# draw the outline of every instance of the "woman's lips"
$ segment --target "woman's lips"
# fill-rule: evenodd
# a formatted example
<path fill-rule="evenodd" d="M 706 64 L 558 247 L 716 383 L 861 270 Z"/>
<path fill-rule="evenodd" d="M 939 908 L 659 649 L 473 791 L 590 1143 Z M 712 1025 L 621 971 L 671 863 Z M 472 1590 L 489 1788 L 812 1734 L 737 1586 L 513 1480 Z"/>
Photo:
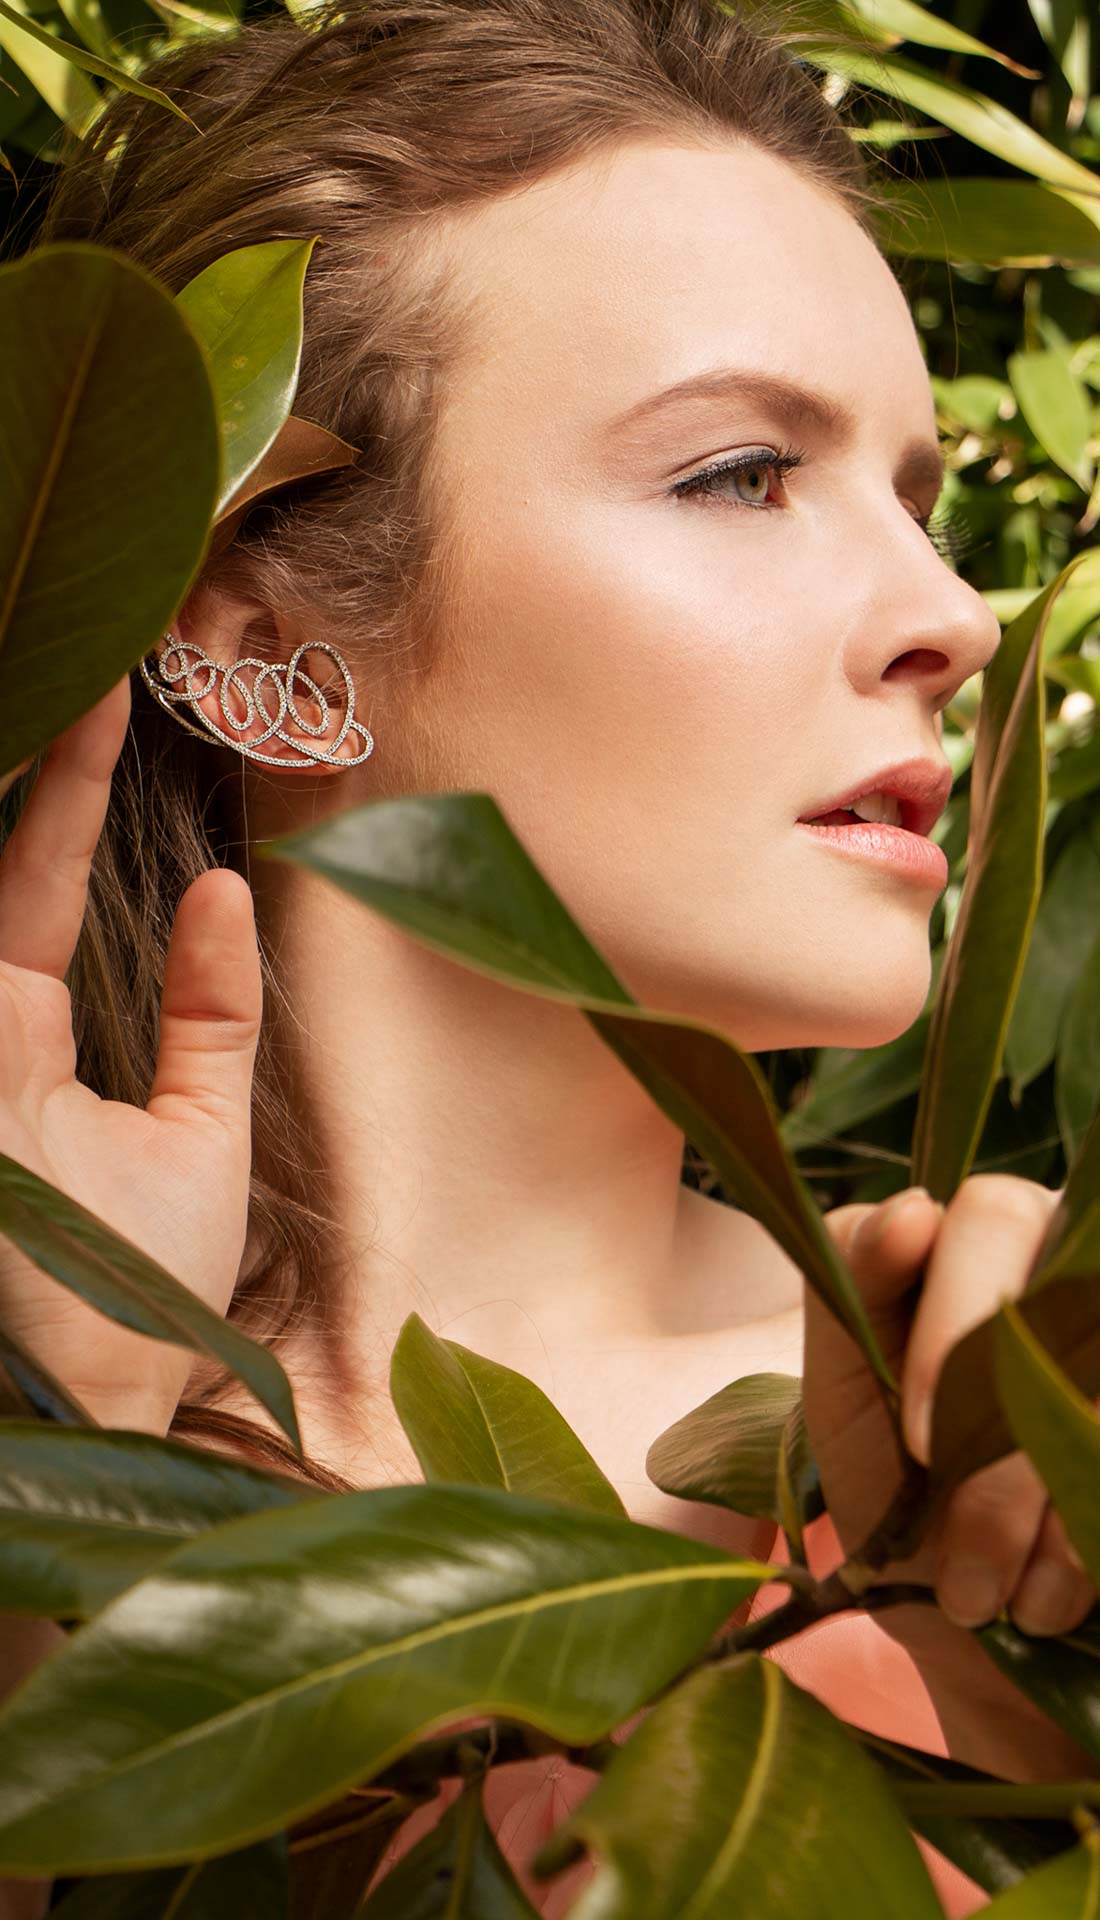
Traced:
<path fill-rule="evenodd" d="M 851 813 L 836 811 L 811 822 L 796 822 L 798 828 L 850 857 L 874 862 L 920 884 L 942 891 L 949 879 L 949 864 L 942 848 L 926 837 L 885 823 L 863 821 Z"/>

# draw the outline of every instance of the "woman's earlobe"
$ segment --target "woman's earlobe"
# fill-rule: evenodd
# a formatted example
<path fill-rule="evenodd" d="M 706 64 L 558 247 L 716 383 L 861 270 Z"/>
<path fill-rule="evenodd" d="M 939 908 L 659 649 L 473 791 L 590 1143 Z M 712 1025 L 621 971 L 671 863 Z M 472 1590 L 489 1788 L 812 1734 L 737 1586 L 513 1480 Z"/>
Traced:
<path fill-rule="evenodd" d="M 341 769 L 361 764 L 374 749 L 374 737 L 354 716 L 354 682 L 343 656 L 328 642 L 302 642 L 285 665 L 249 656 L 227 663 L 214 661 L 197 643 L 166 634 L 163 651 L 154 650 L 139 663 L 144 683 L 157 702 L 179 722 L 211 744 L 227 746 L 258 763 L 288 771 L 322 765 Z M 304 654 L 327 655 L 343 683 L 343 710 L 334 710 L 327 692 L 300 663 Z M 188 705 L 199 725 L 186 718 L 179 706 Z"/>

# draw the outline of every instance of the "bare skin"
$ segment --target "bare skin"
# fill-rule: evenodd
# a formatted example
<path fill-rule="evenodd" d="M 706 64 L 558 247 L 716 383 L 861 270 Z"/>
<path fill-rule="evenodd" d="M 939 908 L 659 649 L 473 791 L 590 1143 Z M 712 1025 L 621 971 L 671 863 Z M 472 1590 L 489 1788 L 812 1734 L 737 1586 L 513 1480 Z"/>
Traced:
<path fill-rule="evenodd" d="M 379 677 L 350 658 L 377 750 L 347 772 L 248 771 L 247 828 L 258 840 L 382 794 L 487 789 L 551 883 L 638 999 L 721 1028 L 745 1048 L 878 1045 L 908 1030 L 928 995 L 930 887 L 831 852 L 794 823 L 817 802 L 909 754 L 938 758 L 942 708 L 993 655 L 999 628 L 982 598 L 946 567 L 918 522 L 935 504 L 933 399 L 906 303 L 888 268 L 845 210 L 773 156 L 731 142 L 700 148 L 640 141 L 454 219 L 438 239 L 481 300 L 473 347 L 451 376 L 435 455 L 462 556 L 453 615 L 430 674 Z M 287 1358 L 307 1449 L 363 1486 L 417 1475 L 387 1399 L 388 1355 L 407 1313 L 540 1381 L 616 1483 L 635 1517 L 765 1552 L 759 1528 L 658 1496 L 644 1478 L 644 1450 L 659 1429 L 732 1378 L 758 1369 L 803 1372 L 833 1522 L 846 1549 L 885 1506 L 896 1478 L 889 1449 L 849 1441 L 873 1427 L 869 1387 L 852 1384 L 852 1349 L 803 1302 L 801 1277 L 755 1222 L 680 1185 L 683 1140 L 576 1011 L 500 986 L 428 952 L 312 875 L 274 863 L 202 876 L 183 898 L 169 964 L 156 1086 L 147 1113 L 105 1106 L 74 1081 L 65 978 L 127 707 L 123 685 L 56 744 L 0 865 L 0 1148 L 67 1189 L 226 1310 L 245 1249 L 249 1080 L 261 1011 L 251 907 L 274 949 L 347 1264 L 333 1280 L 335 1336 L 304 1338 Z M 981 1252 L 992 1221 L 1009 1219 L 997 1277 L 1018 1292 L 1051 1201 L 1041 1189 L 1005 1213 L 1005 1184 L 977 1181 L 855 1269 L 892 1327 L 913 1443 L 919 1400 L 948 1346 L 995 1302 Z M 0 1261 L 0 1310 L 101 1420 L 166 1431 L 190 1360 L 108 1326 L 16 1257 Z M 1067 1549 L 1020 1455 L 990 1471 L 999 1498 L 961 1507 L 914 1577 L 932 1580 L 951 1540 L 979 1538 L 1017 1584 L 1038 1552 Z M 785 421 L 744 383 L 627 432 L 612 423 L 674 381 L 720 366 L 783 377 L 826 394 L 851 422 Z M 306 635 L 276 610 L 196 591 L 175 626 L 227 662 L 276 630 L 284 659 Z M 949 1621 L 931 1637 L 909 1622 L 926 1676 L 992 1700 L 987 1661 Z M 1001 1696 L 1003 1770 L 1064 1771 L 1066 1748 Z M 670 491 L 722 455 L 752 448 L 761 460 L 711 499 Z M 960 1713 L 954 1751 L 981 1764 L 980 1736 Z M 805 460 L 785 477 L 766 464 L 791 441 Z M 1096 1597 L 1078 1581 L 1075 1619 Z M 928 1272 L 915 1317 L 913 1280 Z"/>

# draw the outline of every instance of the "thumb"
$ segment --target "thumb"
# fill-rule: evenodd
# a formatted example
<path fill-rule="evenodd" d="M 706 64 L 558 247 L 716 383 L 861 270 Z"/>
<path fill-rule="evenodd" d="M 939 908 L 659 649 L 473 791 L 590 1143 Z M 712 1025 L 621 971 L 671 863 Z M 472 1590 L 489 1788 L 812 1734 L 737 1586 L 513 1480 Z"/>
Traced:
<path fill-rule="evenodd" d="M 262 1011 L 262 983 L 251 892 L 243 877 L 229 869 L 213 868 L 193 880 L 179 902 L 165 964 L 157 1064 L 147 1110 L 153 1116 L 186 1119 L 200 1113 L 246 1135 L 250 1119 L 251 1082 Z"/>

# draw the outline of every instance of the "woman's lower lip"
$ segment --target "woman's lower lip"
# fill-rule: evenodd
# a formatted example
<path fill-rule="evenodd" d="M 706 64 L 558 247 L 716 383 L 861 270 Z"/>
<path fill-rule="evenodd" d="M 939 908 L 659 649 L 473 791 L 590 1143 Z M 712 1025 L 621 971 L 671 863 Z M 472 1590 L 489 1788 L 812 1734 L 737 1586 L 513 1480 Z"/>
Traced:
<path fill-rule="evenodd" d="M 882 823 L 862 822 L 845 825 L 819 825 L 807 822 L 798 822 L 806 831 L 851 856 L 870 860 L 941 892 L 949 879 L 949 865 L 943 849 L 927 837 Z"/>

